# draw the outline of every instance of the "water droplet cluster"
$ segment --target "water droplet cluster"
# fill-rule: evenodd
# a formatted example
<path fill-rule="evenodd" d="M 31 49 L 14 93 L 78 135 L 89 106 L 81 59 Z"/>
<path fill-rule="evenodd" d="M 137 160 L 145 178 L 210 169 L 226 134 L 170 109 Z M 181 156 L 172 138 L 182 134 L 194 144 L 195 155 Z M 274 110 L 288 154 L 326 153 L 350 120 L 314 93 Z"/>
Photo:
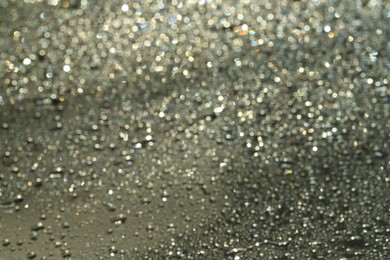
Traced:
<path fill-rule="evenodd" d="M 389 259 L 389 182 L 390 97 L 389 82 L 389 21 L 390 5 L 387 1 L 270 1 L 192 0 L 188 1 L 60 0 L 0 1 L 0 178 L 0 258 L 9 259 L 181 259 Z"/>

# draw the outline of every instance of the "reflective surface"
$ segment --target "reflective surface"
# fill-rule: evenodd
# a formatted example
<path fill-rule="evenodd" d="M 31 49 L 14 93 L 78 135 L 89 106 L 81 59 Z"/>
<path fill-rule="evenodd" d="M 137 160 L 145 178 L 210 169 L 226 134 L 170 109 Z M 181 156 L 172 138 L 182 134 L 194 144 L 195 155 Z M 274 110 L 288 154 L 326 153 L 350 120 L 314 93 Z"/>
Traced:
<path fill-rule="evenodd" d="M 271 1 L 138 1 L 8 1 L 0 2 L 0 186 L 0 259 L 310 259 L 341 259 L 345 258 L 384 259 L 389 258 L 389 112 L 389 25 L 390 4 L 385 1 Z"/>

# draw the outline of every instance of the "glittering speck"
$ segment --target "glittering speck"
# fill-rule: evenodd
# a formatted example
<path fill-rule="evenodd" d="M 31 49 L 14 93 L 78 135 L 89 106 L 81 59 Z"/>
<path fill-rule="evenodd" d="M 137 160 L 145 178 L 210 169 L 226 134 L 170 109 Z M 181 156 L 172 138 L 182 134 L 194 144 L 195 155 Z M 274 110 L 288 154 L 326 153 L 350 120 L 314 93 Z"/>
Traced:
<path fill-rule="evenodd" d="M 25 58 L 23 61 L 23 64 L 26 65 L 26 66 L 31 64 L 31 60 L 29 58 Z"/>
<path fill-rule="evenodd" d="M 71 69 L 69 65 L 64 65 L 63 67 L 63 71 L 66 72 L 70 72 Z"/>
<path fill-rule="evenodd" d="M 125 12 L 129 11 L 129 7 L 128 4 L 123 4 L 121 8 L 122 11 Z"/>

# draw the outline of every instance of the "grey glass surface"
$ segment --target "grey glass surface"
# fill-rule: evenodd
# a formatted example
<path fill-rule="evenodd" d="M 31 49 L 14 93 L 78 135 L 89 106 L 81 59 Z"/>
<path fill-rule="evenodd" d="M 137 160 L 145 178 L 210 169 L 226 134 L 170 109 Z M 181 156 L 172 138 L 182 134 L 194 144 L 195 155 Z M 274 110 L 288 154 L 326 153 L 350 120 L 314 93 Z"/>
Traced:
<path fill-rule="evenodd" d="M 389 68 L 390 1 L 281 1 L 229 1 L 215 0 L 179 1 L 1 0 L 0 8 L 0 259 L 354 259 L 389 259 L 389 163 L 390 111 Z"/>

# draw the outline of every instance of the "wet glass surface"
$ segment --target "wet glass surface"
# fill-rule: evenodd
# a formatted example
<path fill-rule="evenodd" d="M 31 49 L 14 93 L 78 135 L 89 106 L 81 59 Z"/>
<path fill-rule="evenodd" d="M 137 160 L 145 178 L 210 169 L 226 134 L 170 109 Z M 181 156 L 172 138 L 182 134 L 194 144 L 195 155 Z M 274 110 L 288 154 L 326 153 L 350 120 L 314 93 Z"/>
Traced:
<path fill-rule="evenodd" d="M 377 0 L 363 1 L 251 1 L 202 0 L 198 1 L 2 0 L 0 8 L 0 259 L 309 259 L 389 259 L 389 218 L 389 158 L 390 116 L 389 64 L 390 2 Z"/>

